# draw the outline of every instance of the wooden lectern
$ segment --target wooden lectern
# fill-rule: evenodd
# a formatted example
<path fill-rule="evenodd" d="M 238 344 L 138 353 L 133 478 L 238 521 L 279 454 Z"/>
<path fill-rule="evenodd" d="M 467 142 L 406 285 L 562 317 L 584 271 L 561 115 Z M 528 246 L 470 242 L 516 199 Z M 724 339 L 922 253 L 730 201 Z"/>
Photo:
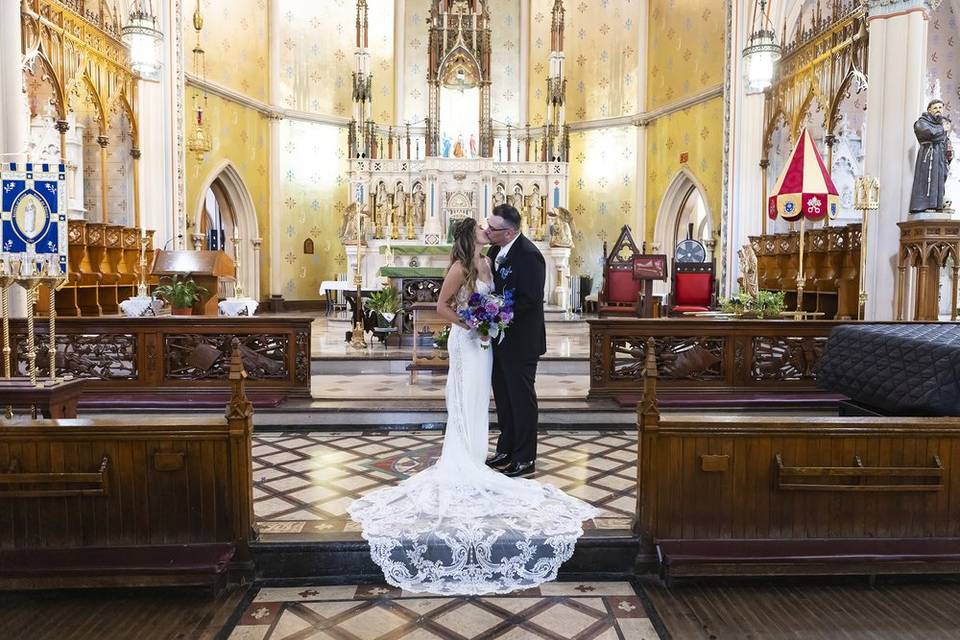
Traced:
<path fill-rule="evenodd" d="M 218 315 L 219 281 L 234 281 L 234 261 L 222 251 L 183 251 L 159 251 L 156 256 L 151 274 L 161 276 L 171 276 L 175 274 L 189 274 L 199 286 L 203 287 L 209 292 L 208 296 L 195 304 L 192 313 L 200 315 Z"/>

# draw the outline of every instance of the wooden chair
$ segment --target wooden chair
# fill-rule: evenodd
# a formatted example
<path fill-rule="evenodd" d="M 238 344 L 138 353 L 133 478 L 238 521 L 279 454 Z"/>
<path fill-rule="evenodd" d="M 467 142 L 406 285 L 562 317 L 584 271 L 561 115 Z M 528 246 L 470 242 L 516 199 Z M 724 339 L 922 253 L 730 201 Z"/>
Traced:
<path fill-rule="evenodd" d="M 716 282 L 713 262 L 674 262 L 672 281 L 672 288 L 667 306 L 671 315 L 680 315 L 684 313 L 709 311 L 715 304 L 716 288 Z"/>
<path fill-rule="evenodd" d="M 638 316 L 640 312 L 640 295 L 643 288 L 642 282 L 634 279 L 634 257 L 642 254 L 633 239 L 628 225 L 624 225 L 617 240 L 608 254 L 606 241 L 603 248 L 605 257 L 603 271 L 603 280 L 600 292 L 597 311 L 599 316 L 614 315 Z"/>

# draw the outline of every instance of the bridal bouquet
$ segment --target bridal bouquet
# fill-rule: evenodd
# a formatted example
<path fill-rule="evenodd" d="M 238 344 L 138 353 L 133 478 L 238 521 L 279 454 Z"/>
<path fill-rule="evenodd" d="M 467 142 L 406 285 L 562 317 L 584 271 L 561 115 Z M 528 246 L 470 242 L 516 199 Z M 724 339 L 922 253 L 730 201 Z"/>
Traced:
<path fill-rule="evenodd" d="M 513 290 L 506 290 L 503 296 L 488 294 L 473 293 L 468 301 L 467 307 L 459 312 L 462 319 L 483 338 L 489 338 L 490 340 L 482 340 L 481 344 L 482 348 L 489 348 L 489 341 L 495 339 L 501 343 L 506 329 L 513 320 Z"/>

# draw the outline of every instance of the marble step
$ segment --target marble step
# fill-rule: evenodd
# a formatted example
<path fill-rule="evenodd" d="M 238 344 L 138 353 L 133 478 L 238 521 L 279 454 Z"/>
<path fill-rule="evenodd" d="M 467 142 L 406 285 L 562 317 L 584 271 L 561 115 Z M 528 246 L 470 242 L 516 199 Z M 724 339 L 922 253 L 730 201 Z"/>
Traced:
<path fill-rule="evenodd" d="M 357 533 L 354 539 L 338 541 L 275 542 L 263 541 L 252 544 L 251 549 L 257 572 L 257 578 L 268 584 L 285 580 L 311 578 L 335 578 L 347 581 L 382 581 L 382 571 L 370 558 L 369 546 Z M 559 578 L 580 580 L 624 578 L 634 575 L 637 568 L 639 539 L 628 530 L 587 531 L 577 543 L 572 557 L 560 569 Z"/>

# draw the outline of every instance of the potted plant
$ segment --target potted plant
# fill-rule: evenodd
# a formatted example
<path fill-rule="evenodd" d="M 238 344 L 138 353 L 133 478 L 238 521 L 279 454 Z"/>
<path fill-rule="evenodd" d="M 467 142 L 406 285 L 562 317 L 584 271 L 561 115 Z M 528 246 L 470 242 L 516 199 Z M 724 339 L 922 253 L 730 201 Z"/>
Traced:
<path fill-rule="evenodd" d="M 192 315 L 192 307 L 196 302 L 209 293 L 204 287 L 197 285 L 189 274 L 176 274 L 170 277 L 163 277 L 153 293 L 170 304 L 174 315 Z"/>
<path fill-rule="evenodd" d="M 378 327 L 391 327 L 396 316 L 402 308 L 402 301 L 398 290 L 395 287 L 391 286 L 373 293 L 370 298 L 366 300 L 364 305 L 366 310 L 375 314 Z"/>
<path fill-rule="evenodd" d="M 784 292 L 777 292 L 760 290 L 753 296 L 745 292 L 741 292 L 729 299 L 724 300 L 720 303 L 722 311 L 733 314 L 740 318 L 755 318 L 759 319 L 779 317 L 784 309 Z"/>

